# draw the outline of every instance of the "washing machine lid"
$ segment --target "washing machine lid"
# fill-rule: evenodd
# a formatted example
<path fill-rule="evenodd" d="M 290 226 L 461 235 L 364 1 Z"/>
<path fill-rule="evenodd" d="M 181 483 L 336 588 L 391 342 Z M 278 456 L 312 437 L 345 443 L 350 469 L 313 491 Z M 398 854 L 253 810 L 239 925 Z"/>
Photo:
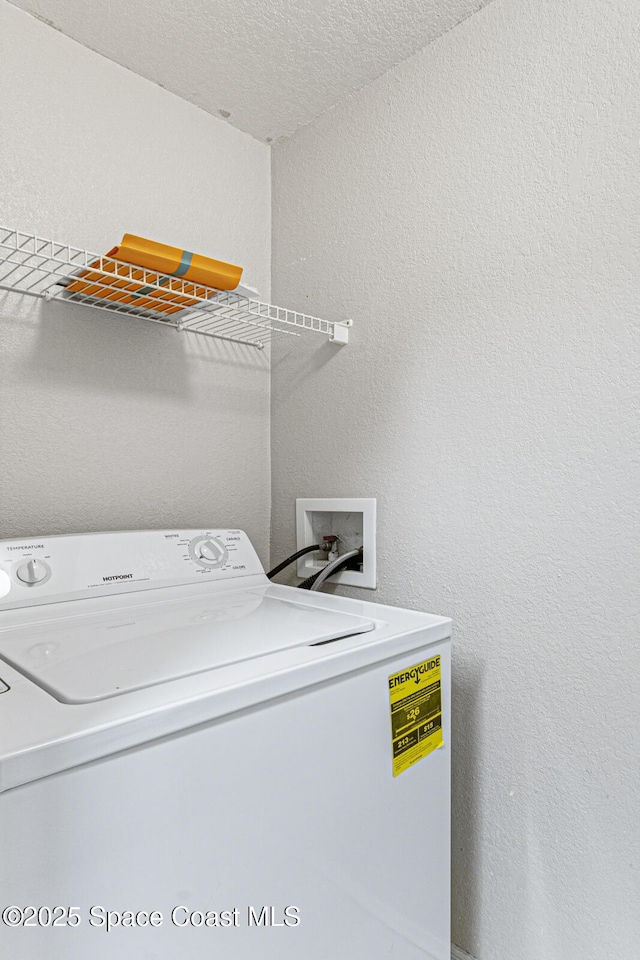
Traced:
<path fill-rule="evenodd" d="M 132 606 L 115 597 L 112 610 L 84 615 L 78 612 L 78 604 L 68 604 L 70 615 L 38 623 L 25 623 L 0 632 L 0 657 L 62 703 L 79 704 L 102 700 L 248 660 L 264 658 L 287 649 L 318 644 L 371 631 L 376 624 L 359 616 L 265 595 L 263 590 L 245 589 Z"/>

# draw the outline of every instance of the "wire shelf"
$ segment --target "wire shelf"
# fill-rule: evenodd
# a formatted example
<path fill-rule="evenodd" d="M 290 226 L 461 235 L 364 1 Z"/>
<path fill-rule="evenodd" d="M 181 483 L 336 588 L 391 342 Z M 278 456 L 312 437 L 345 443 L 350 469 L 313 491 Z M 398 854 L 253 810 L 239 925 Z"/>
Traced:
<path fill-rule="evenodd" d="M 263 349 L 273 337 L 299 336 L 302 329 L 326 336 L 334 343 L 347 344 L 350 321 L 332 322 L 263 302 L 255 298 L 255 291 L 241 285 L 233 292 L 220 291 L 61 243 L 0 226 L 0 289 L 46 299 L 76 303 L 135 317 L 183 331 Z"/>

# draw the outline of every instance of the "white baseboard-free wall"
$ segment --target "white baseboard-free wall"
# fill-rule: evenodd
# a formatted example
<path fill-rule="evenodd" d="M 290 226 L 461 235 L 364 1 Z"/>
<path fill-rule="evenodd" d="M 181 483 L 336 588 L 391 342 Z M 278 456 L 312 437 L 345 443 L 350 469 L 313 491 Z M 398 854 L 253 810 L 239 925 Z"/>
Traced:
<path fill-rule="evenodd" d="M 640 655 L 633 613 L 638 609 L 638 382 L 640 367 L 638 224 L 640 220 L 640 180 L 637 176 L 640 87 L 637 0 L 494 0 L 459 26 L 273 147 L 273 300 L 331 318 L 354 317 L 350 345 L 274 344 L 272 374 L 272 555 L 287 556 L 295 542 L 294 504 L 297 497 L 377 498 L 377 591 L 332 586 L 340 594 L 451 616 L 454 626 L 454 671 L 452 701 L 452 939 L 485 960 L 603 960 L 638 955 L 640 870 L 628 839 L 637 836 L 637 750 L 629 707 L 640 699 Z"/>
<path fill-rule="evenodd" d="M 270 377 L 268 353 L 198 337 L 181 336 L 155 325 L 79 306 L 3 294 L 0 298 L 0 538 L 106 530 L 243 526 L 267 563 L 270 526 Z M 74 41 L 12 5 L 0 0 L 0 224 L 91 250 L 106 251 L 127 231 L 244 266 L 244 279 L 268 299 L 270 284 L 270 148 Z M 164 130 L 161 147 L 148 132 Z"/>

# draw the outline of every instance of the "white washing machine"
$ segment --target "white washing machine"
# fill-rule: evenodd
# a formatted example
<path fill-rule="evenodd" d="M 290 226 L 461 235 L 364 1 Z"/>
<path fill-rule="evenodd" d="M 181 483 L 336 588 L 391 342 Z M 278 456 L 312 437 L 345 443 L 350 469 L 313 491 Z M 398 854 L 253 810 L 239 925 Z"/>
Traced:
<path fill-rule="evenodd" d="M 237 529 L 96 534 L 0 542 L 0 957 L 20 960 L 444 960 L 450 958 L 450 621 L 446 618 L 271 584 L 247 536 Z"/>

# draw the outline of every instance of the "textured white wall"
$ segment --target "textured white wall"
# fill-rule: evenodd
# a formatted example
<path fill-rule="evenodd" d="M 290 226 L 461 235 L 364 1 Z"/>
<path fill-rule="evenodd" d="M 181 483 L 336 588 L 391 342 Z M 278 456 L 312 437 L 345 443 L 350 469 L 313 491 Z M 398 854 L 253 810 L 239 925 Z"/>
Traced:
<path fill-rule="evenodd" d="M 100 529 L 242 524 L 266 559 L 269 525 L 269 357 L 255 350 L 174 333 L 148 323 L 82 307 L 50 305 L 0 292 L 0 537 Z M 268 147 L 94 53 L 0 0 L 0 223 L 104 252 L 127 230 L 244 265 L 246 280 L 268 295 L 270 278 L 270 160 Z"/>
<path fill-rule="evenodd" d="M 452 615 L 455 624 L 454 941 L 481 960 L 625 960 L 640 951 L 638 803 L 639 564 L 640 186 L 640 21 L 635 0 L 496 0 L 484 10 L 274 149 L 274 298 L 328 317 L 355 317 L 352 344 L 340 350 L 318 343 L 279 347 L 273 361 L 273 557 L 281 558 L 294 547 L 294 499 L 298 496 L 377 496 L 380 589 L 362 596 Z"/>

